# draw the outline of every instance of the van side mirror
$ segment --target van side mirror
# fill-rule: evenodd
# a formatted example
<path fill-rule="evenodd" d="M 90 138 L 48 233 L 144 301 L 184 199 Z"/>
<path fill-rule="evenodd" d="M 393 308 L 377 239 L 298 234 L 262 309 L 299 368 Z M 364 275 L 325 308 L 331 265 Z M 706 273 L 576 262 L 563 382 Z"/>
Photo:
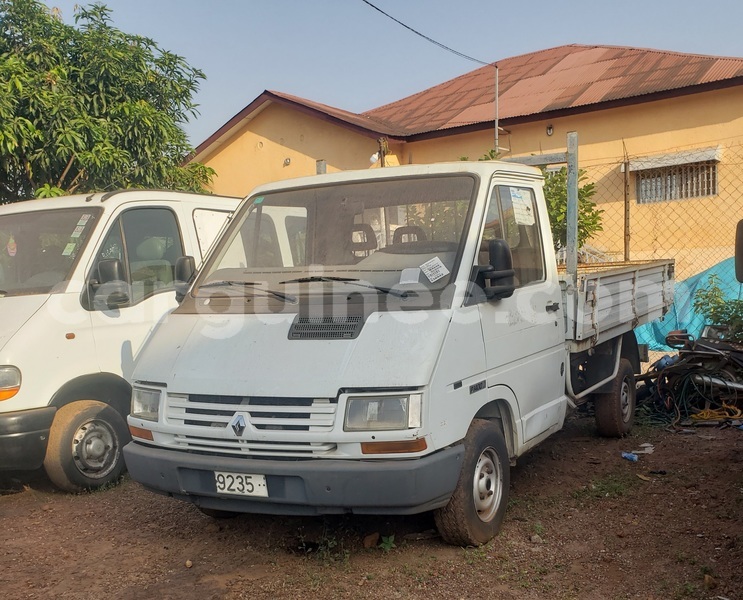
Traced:
<path fill-rule="evenodd" d="M 512 263 L 512 255 L 507 242 L 502 239 L 494 239 L 489 242 L 488 248 L 490 265 L 494 269 L 485 273 L 485 278 L 489 280 L 491 285 L 484 288 L 485 295 L 488 300 L 507 298 L 511 296 L 515 290 L 514 274 L 515 275 Z"/>
<path fill-rule="evenodd" d="M 740 220 L 737 225 L 735 240 L 735 274 L 737 281 L 743 283 L 743 220 Z"/>
<path fill-rule="evenodd" d="M 100 303 L 109 309 L 119 308 L 128 304 L 130 300 L 128 285 L 125 279 L 125 271 L 122 263 L 120 259 L 104 259 L 98 262 L 98 285 L 95 291 L 96 305 Z"/>
<path fill-rule="evenodd" d="M 180 303 L 185 297 L 196 271 L 194 257 L 190 256 L 182 256 L 177 259 L 175 265 L 175 279 L 176 301 Z"/>

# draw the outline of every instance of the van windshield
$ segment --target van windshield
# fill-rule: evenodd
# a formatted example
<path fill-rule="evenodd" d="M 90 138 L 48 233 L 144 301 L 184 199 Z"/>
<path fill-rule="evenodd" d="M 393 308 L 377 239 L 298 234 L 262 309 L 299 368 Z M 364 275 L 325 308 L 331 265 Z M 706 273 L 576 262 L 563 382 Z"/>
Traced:
<path fill-rule="evenodd" d="M 90 207 L 69 209 L 56 209 L 9 214 L 0 214 L 0 296 L 12 296 L 48 293 L 60 284 L 69 280 L 75 263 L 96 224 L 100 210 Z"/>
<path fill-rule="evenodd" d="M 236 219 L 225 240 L 206 266 L 195 290 L 197 296 L 209 293 L 222 282 L 236 293 L 279 293 L 296 297 L 338 293 L 391 294 L 398 296 L 409 293 L 442 291 L 455 275 L 457 256 L 461 249 L 476 189 L 476 179 L 468 173 L 449 176 L 396 178 L 276 191 L 253 197 Z"/>

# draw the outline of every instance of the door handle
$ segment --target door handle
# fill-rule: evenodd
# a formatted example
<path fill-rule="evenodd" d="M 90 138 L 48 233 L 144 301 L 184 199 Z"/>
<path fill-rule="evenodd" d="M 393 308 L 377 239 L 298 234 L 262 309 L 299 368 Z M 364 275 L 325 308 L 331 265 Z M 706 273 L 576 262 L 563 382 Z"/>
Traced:
<path fill-rule="evenodd" d="M 547 312 L 555 312 L 559 310 L 560 306 L 561 305 L 557 302 L 552 302 L 547 304 L 545 308 Z"/>

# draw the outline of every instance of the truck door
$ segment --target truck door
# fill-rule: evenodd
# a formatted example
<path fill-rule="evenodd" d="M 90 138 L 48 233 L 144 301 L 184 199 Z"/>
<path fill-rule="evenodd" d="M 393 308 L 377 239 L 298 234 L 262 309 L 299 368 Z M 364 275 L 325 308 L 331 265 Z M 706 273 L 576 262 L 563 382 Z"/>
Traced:
<path fill-rule="evenodd" d="M 511 297 L 479 304 L 488 372 L 488 386 L 505 385 L 511 388 L 517 399 L 524 443 L 563 421 L 565 408 L 564 384 L 565 354 L 561 293 L 554 265 L 546 265 L 544 245 L 551 244 L 550 230 L 546 215 L 539 215 L 534 188 L 521 184 L 495 185 L 491 191 L 478 261 L 482 265 L 488 265 L 487 249 L 489 240 L 498 238 L 507 240 L 512 254 L 516 288 Z"/>
<path fill-rule="evenodd" d="M 90 276 L 91 284 L 89 305 L 98 360 L 101 371 L 121 374 L 128 379 L 133 367 L 133 363 L 148 334 L 166 313 L 177 305 L 174 292 L 174 269 L 176 259 L 185 254 L 177 217 L 171 209 L 162 207 L 141 207 L 124 211 L 111 226 L 97 252 Z M 101 293 L 96 294 L 95 283 L 98 262 L 104 259 L 119 259 L 124 267 L 129 293 L 129 303 L 116 309 L 107 307 Z"/>

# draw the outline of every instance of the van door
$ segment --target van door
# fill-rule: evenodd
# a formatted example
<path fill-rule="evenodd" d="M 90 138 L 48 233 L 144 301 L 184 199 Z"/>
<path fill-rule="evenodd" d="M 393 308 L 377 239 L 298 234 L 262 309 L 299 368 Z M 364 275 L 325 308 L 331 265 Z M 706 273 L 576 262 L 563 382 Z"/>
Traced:
<path fill-rule="evenodd" d="M 176 307 L 174 288 L 175 260 L 185 254 L 183 240 L 176 215 L 171 209 L 162 207 L 141 207 L 124 211 L 111 226 L 97 252 L 90 275 L 88 307 L 91 313 L 96 351 L 101 371 L 122 374 L 126 379 L 131 375 L 134 361 L 147 336 L 165 314 Z M 112 308 L 106 305 L 106 286 L 97 287 L 98 263 L 104 259 L 119 259 L 123 265 L 130 301 L 123 306 Z"/>
<path fill-rule="evenodd" d="M 534 189 L 527 184 L 493 185 L 480 246 L 479 265 L 489 264 L 487 252 L 489 240 L 499 238 L 507 241 L 512 253 L 516 287 L 511 297 L 479 304 L 488 371 L 488 386 L 506 385 L 515 393 L 519 407 L 523 441 L 527 442 L 553 426 L 561 424 L 565 410 L 564 393 L 565 351 L 560 288 L 555 275 L 547 276 L 550 271 L 545 263 L 544 245 L 552 242 L 541 235 L 540 220 L 549 232 L 546 216 L 538 214 Z"/>

